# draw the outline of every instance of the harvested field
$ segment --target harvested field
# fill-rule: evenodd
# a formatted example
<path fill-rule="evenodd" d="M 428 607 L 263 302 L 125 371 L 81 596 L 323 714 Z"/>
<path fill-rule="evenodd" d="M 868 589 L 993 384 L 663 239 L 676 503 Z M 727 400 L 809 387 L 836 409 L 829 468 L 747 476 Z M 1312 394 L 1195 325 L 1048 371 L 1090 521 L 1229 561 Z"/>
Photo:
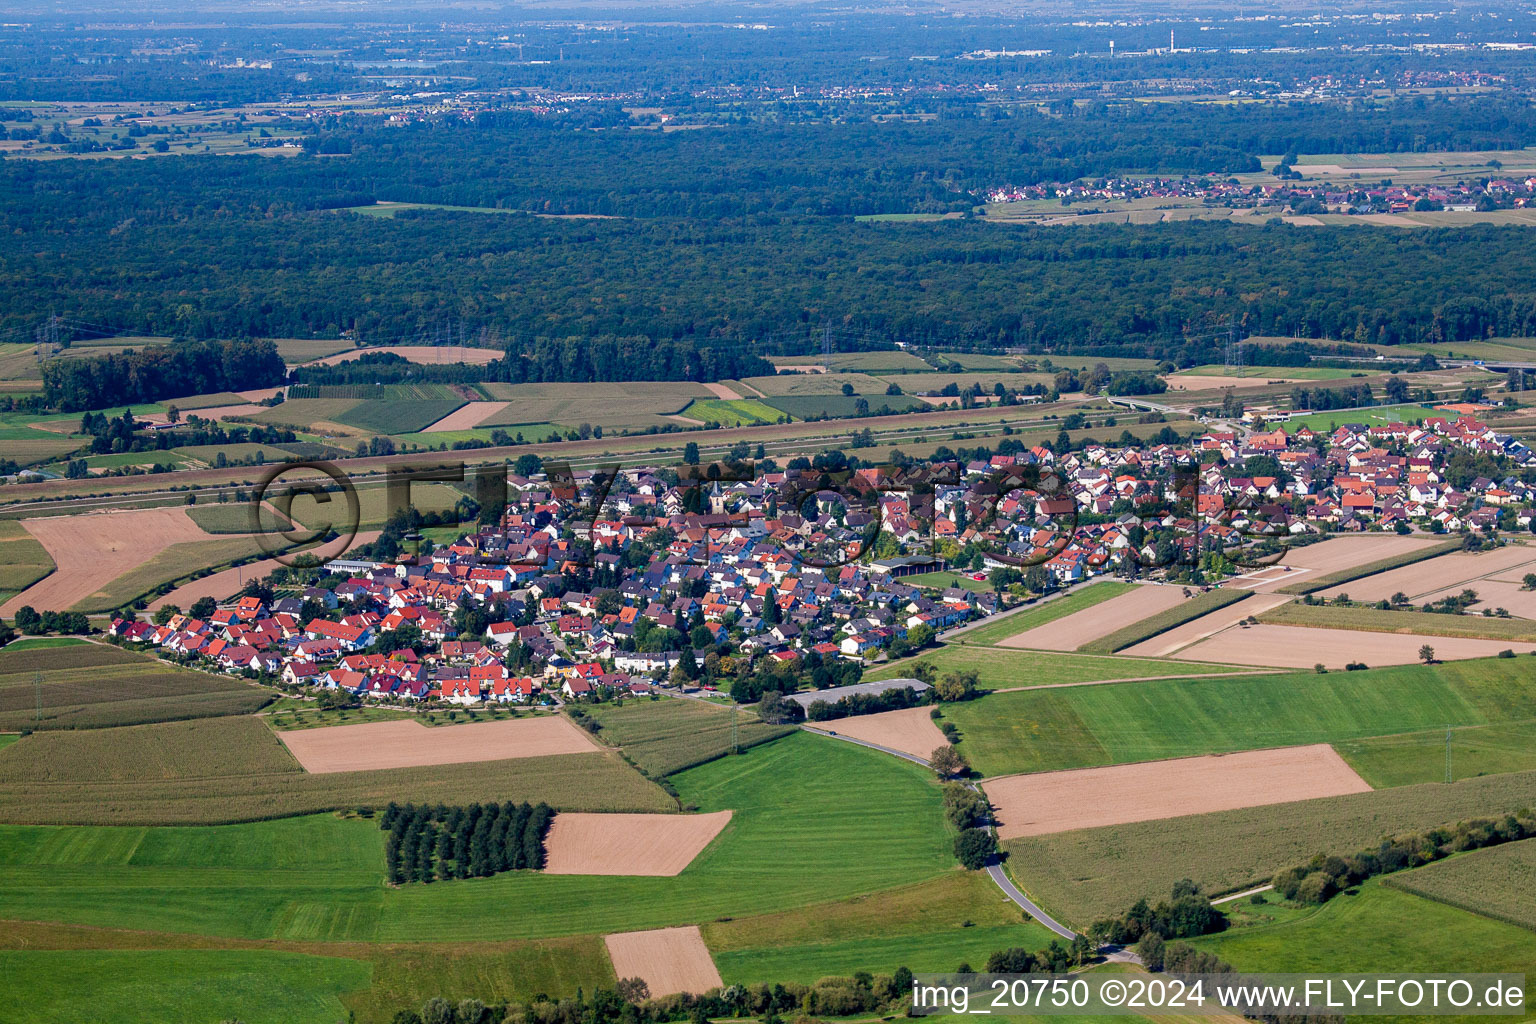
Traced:
<path fill-rule="evenodd" d="M 1181 604 L 1186 600 L 1180 586 L 1142 585 L 1102 603 L 999 641 L 997 646 L 1011 648 L 1026 648 L 1071 651 L 1122 628 Z"/>
<path fill-rule="evenodd" d="M 544 871 L 549 874 L 666 877 L 678 875 L 715 839 L 730 821 L 734 811 L 724 810 L 706 814 L 557 814 L 546 840 L 547 861 Z"/>
<path fill-rule="evenodd" d="M 1265 594 L 1209 613 L 1168 631 L 1124 649 L 1119 653 L 1130 656 L 1151 657 L 1168 657 L 1180 650 L 1232 627 L 1251 616 L 1258 616 L 1292 600 L 1289 596 Z"/>
<path fill-rule="evenodd" d="M 1352 569 L 1382 560 L 1424 550 L 1444 542 L 1435 538 L 1389 534 L 1362 534 L 1330 539 L 1319 543 L 1291 548 L 1275 567 L 1254 570 L 1228 585 L 1260 591 L 1272 591 L 1283 585 L 1301 583 L 1336 572 Z M 1291 568 L 1290 573 L 1280 569 L 1282 565 Z"/>
<path fill-rule="evenodd" d="M 1328 744 L 1302 746 L 1006 777 L 986 781 L 986 793 L 996 807 L 999 837 L 1005 839 L 1198 814 L 1370 791 L 1369 787 Z"/>
<path fill-rule="evenodd" d="M 247 582 L 267 575 L 283 565 L 275 559 L 265 559 L 257 562 L 230 568 L 187 583 L 151 601 L 147 609 L 152 612 L 166 605 L 173 605 L 185 610 L 202 597 L 211 597 L 220 603 L 235 597 Z M 341 557 L 345 553 L 342 546 L 343 537 L 314 548 L 312 553 L 322 559 Z M 379 530 L 360 531 L 353 540 L 351 547 L 369 543 L 378 538 Z"/>
<path fill-rule="evenodd" d="M 605 936 L 605 940 L 616 978 L 640 978 L 645 981 L 653 998 L 682 992 L 700 994 L 710 989 L 721 987 L 723 983 L 697 926 L 686 926 Z"/>
<path fill-rule="evenodd" d="M 1262 624 L 1231 629 L 1173 654 L 1176 659 L 1298 668 L 1305 668 L 1320 663 L 1334 670 L 1354 661 L 1374 667 L 1418 662 L 1418 649 L 1426 643 L 1434 649 L 1437 660 L 1445 661 L 1490 657 L 1507 648 L 1522 654 L 1536 649 L 1534 644 L 1413 634 L 1379 633 L 1337 629 Z"/>
<path fill-rule="evenodd" d="M 175 543 L 206 541 L 209 537 L 188 517 L 182 507 L 135 510 L 22 520 L 23 527 L 41 542 L 58 569 L 0 607 L 0 615 L 10 617 L 24 604 L 39 610 L 66 610 L 95 593 L 105 583 L 130 571 Z"/>
<path fill-rule="evenodd" d="M 926 759 L 938 747 L 949 742 L 935 724 L 926 706 L 852 717 L 819 723 L 811 723 L 809 727 L 894 749 Z"/>
<path fill-rule="evenodd" d="M 1536 548 L 1513 544 L 1492 551 L 1472 553 L 1457 551 L 1342 584 L 1319 592 L 1319 596 L 1331 599 L 1342 593 L 1357 601 L 1378 601 L 1400 592 L 1419 604 L 1429 596 L 1449 589 L 1457 592 L 1464 587 L 1479 588 L 1473 583 L 1485 577 L 1508 576 L 1512 570 L 1536 571 Z"/>
<path fill-rule="evenodd" d="M 484 420 L 500 413 L 510 403 L 497 401 L 479 401 L 467 403 L 443 418 L 423 428 L 423 432 L 430 433 L 471 429 L 477 426 Z"/>
<path fill-rule="evenodd" d="M 1301 382 L 1310 379 L 1283 376 L 1240 377 L 1194 375 L 1171 375 L 1164 378 L 1170 391 L 1197 391 L 1230 388 L 1238 389 L 1260 387 L 1270 384 Z"/>
<path fill-rule="evenodd" d="M 704 383 L 703 386 L 720 399 L 729 400 L 739 400 L 750 397 L 739 393 L 723 383 L 714 382 L 716 383 Z"/>
<path fill-rule="evenodd" d="M 1464 589 L 1474 589 L 1480 599 L 1470 607 L 1471 612 L 1480 616 L 1484 609 L 1503 608 L 1512 615 L 1524 619 L 1536 619 L 1536 591 L 1524 590 L 1521 583 L 1485 578 L 1471 582 L 1470 587 L 1456 586 L 1429 593 L 1421 597 L 1417 603 L 1434 603 L 1444 598 L 1457 595 Z M 1536 567 L 1525 567 L 1529 570 Z"/>
<path fill-rule="evenodd" d="M 401 768 L 594 752 L 600 750 L 584 732 L 561 715 L 432 728 L 413 721 L 391 721 L 283 732 L 280 737 L 307 772 L 316 774 Z"/>
<path fill-rule="evenodd" d="M 337 353 L 313 360 L 302 365 L 334 365 L 344 362 L 358 359 L 367 354 L 388 353 L 400 356 L 410 362 L 426 365 L 441 365 L 461 363 L 476 365 L 487 365 L 502 356 L 500 349 L 481 348 L 464 346 L 382 346 Z"/>
<path fill-rule="evenodd" d="M 1473 614 L 1450 614 L 1401 609 L 1388 609 L 1352 604 L 1348 606 L 1290 603 L 1259 617 L 1261 622 L 1283 625 L 1405 634 L 1419 634 L 1440 637 L 1458 637 L 1506 641 L 1536 642 L 1536 624 L 1524 619 Z"/>
<path fill-rule="evenodd" d="M 1225 588 L 1217 588 L 1195 594 L 1175 605 L 1116 629 L 1097 639 L 1083 644 L 1078 650 L 1087 653 L 1110 654 L 1157 637 L 1188 622 L 1201 618 L 1210 613 L 1243 601 L 1251 596 L 1247 591 Z"/>
<path fill-rule="evenodd" d="M 270 407 L 252 403 L 239 403 L 207 407 L 188 411 L 187 415 L 194 414 L 205 420 L 214 421 L 240 417 L 257 417 L 269 411 Z M 138 418 L 153 422 L 168 422 L 164 414 L 146 414 Z"/>

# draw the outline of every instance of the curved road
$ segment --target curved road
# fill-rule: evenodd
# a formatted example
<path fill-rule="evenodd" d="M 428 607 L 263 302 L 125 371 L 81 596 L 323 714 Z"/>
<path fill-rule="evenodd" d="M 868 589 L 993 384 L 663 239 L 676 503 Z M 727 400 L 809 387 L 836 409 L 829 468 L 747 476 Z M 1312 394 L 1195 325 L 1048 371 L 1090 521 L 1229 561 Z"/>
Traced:
<path fill-rule="evenodd" d="M 993 881 L 1006 896 L 1032 917 L 1057 935 L 1069 940 L 1077 938 L 1077 934 L 1051 917 L 1018 888 L 1007 876 L 1000 863 L 994 860 L 986 869 Z M 925 767 L 932 767 L 926 759 L 889 747 L 824 730 L 802 725 L 803 730 L 816 734 L 830 737 L 886 753 Z M 974 783 L 966 783 L 972 790 L 980 792 L 979 787 Z"/>

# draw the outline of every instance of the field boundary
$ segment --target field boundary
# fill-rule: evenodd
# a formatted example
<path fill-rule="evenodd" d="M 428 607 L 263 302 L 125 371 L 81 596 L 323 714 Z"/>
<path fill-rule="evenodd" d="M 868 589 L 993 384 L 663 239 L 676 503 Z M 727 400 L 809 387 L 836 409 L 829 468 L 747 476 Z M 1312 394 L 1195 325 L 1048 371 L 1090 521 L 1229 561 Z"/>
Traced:
<path fill-rule="evenodd" d="M 1188 622 L 1252 596 L 1252 591 L 1220 588 L 1197 595 L 1173 608 L 1146 618 L 1077 648 L 1077 653 L 1090 654 L 1112 654 L 1171 630 Z"/>
<path fill-rule="evenodd" d="M 1416 563 L 1461 549 L 1462 543 L 1459 539 L 1436 545 L 1428 545 L 1422 548 L 1335 572 L 1326 575 L 1276 588 L 1277 593 L 1302 595 Z"/>

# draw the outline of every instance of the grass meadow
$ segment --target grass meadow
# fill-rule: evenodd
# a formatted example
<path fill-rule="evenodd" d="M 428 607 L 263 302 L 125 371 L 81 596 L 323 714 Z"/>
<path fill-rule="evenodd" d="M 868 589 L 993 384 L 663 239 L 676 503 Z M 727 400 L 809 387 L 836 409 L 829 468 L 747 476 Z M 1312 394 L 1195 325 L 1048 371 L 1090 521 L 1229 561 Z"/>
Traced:
<path fill-rule="evenodd" d="M 1442 727 L 1416 732 L 1373 737 L 1334 743 L 1335 748 L 1370 785 L 1377 788 L 1443 781 L 1445 774 L 1446 729 Z M 1536 771 L 1536 722 L 1527 721 L 1492 725 L 1461 727 L 1451 729 L 1451 769 L 1453 778 L 1460 779 L 1513 772 Z"/>
<path fill-rule="evenodd" d="M 1320 972 L 1393 973 L 1502 972 L 1530 974 L 1530 965 L 1536 962 L 1536 933 L 1395 889 L 1374 880 L 1359 887 L 1355 894 L 1341 893 L 1304 919 L 1268 926 L 1237 929 L 1191 941 L 1198 947 L 1214 953 L 1245 972 Z M 1482 1018 L 1438 1017 L 1443 1020 Z"/>
<path fill-rule="evenodd" d="M 1536 933 L 1536 841 L 1526 840 L 1466 853 L 1413 870 L 1383 877 L 1384 885 L 1525 928 Z"/>
<path fill-rule="evenodd" d="M 960 670 L 976 670 L 981 690 L 1085 683 L 1109 679 L 1142 679 L 1250 672 L 1253 668 L 1213 664 L 1186 663 L 1159 659 L 1113 656 L 1098 656 L 1061 652 L 1029 651 L 956 644 L 948 644 L 920 655 L 919 661 L 932 663 L 940 674 Z M 875 669 L 866 678 L 874 679 L 911 676 L 913 660 L 904 660 L 891 666 Z"/>
<path fill-rule="evenodd" d="M 720 837 L 677 877 L 610 877 L 508 873 L 490 878 L 384 888 L 382 834 L 375 821 L 320 815 L 208 828 L 0 826 L 0 918 L 240 937 L 325 941 L 461 942 L 607 933 L 785 910 L 944 876 L 956 869 L 935 783 L 924 769 L 837 740 L 798 733 L 672 776 L 683 801 L 707 811 L 731 808 L 737 813 Z M 458 800 L 540 798 L 503 784 Z M 612 801 L 612 780 L 586 779 L 580 796 Z M 536 759 L 542 777 L 559 758 Z M 470 766 L 489 777 L 500 762 Z M 407 799 L 397 784 L 388 797 Z"/>
<path fill-rule="evenodd" d="M 1111 599 L 1132 589 L 1134 585 L 1117 581 L 1102 581 L 1073 591 L 1063 596 L 1011 614 L 999 620 L 961 634 L 955 642 L 988 646 Z"/>
<path fill-rule="evenodd" d="M 1004 844 L 1011 874 L 1046 910 L 1065 921 L 1083 928 L 1099 917 L 1122 912 L 1140 897 L 1165 898 L 1174 882 L 1188 876 L 1215 895 L 1266 882 L 1279 870 L 1306 861 L 1317 854 L 1349 854 L 1374 846 L 1385 836 L 1418 831 L 1475 817 L 1496 817 L 1530 805 L 1536 785 L 1536 773 L 1521 773 L 1394 789 L 1008 840 Z"/>
<path fill-rule="evenodd" d="M 1347 673 L 1302 673 L 1159 680 L 990 694 L 948 707 L 945 714 L 964 734 L 960 747 L 974 769 L 987 776 L 1152 760 L 1193 755 L 1346 740 L 1425 730 L 1446 725 L 1474 725 L 1536 718 L 1536 694 L 1530 691 L 1528 666 L 1518 659 L 1484 659 L 1431 666 L 1402 666 Z"/>
<path fill-rule="evenodd" d="M 950 971 L 963 961 L 982 966 L 993 951 L 1014 946 L 1032 949 L 1045 947 L 1055 936 L 1036 922 L 1025 923 L 1018 908 L 1005 898 L 984 873 L 956 871 L 925 882 L 878 893 L 776 913 L 709 922 L 701 930 L 726 984 L 791 981 L 809 984 L 825 976 L 850 975 L 859 970 L 889 974 L 902 965 L 916 971 Z"/>
<path fill-rule="evenodd" d="M 243 950 L 0 950 L 0 970 L 6 978 L 6 1020 L 18 1024 L 95 1024 L 108 1018 L 115 1024 L 159 1024 L 175 1020 L 239 1020 L 247 1024 L 331 1024 L 347 1015 L 341 996 L 370 984 L 371 964 L 356 960 L 284 952 Z M 111 1007 L 110 1018 L 103 1016 L 103 1007 Z"/>

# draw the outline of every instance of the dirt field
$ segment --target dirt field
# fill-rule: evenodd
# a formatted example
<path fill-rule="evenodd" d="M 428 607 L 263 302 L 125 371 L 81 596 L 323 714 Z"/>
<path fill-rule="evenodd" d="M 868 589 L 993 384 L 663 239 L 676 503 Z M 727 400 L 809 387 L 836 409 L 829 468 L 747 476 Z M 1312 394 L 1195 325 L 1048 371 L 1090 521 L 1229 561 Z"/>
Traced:
<path fill-rule="evenodd" d="M 1274 383 L 1298 383 L 1301 379 L 1272 376 L 1244 376 L 1190 375 L 1170 375 L 1165 378 L 1170 391 L 1197 391 L 1230 388 L 1238 389 L 1260 387 Z"/>
<path fill-rule="evenodd" d="M 187 411 L 182 417 L 183 420 L 194 415 L 208 421 L 215 421 L 236 416 L 246 417 L 253 416 L 269 411 L 269 407 L 250 403 L 246 404 L 219 406 Z M 136 418 L 155 423 L 166 423 L 167 419 L 165 414 L 147 413 Z"/>
<path fill-rule="evenodd" d="M 1418 603 L 1435 602 L 1445 597 L 1457 595 L 1464 589 L 1473 589 L 1479 596 L 1479 601 L 1470 607 L 1474 614 L 1481 614 L 1483 609 L 1505 608 L 1512 616 L 1528 619 L 1536 619 L 1536 591 L 1523 591 L 1521 583 L 1485 578 L 1473 581 L 1466 587 L 1456 586 L 1428 594 L 1418 599 Z"/>
<path fill-rule="evenodd" d="M 1292 583 L 1389 558 L 1440 542 L 1438 538 L 1389 534 L 1362 534 L 1331 539 L 1320 543 L 1291 549 L 1277 566 L 1251 572 L 1228 585 L 1264 592 Z M 1279 565 L 1291 567 L 1286 573 Z"/>
<path fill-rule="evenodd" d="M 557 813 L 546 841 L 546 874 L 640 876 L 665 877 L 678 875 L 727 825 L 733 812 L 728 810 L 706 814 L 619 814 Z"/>
<path fill-rule="evenodd" d="M 718 398 L 728 400 L 738 400 L 749 397 L 740 393 L 723 383 L 714 382 L 712 383 L 704 383 L 703 386 L 708 389 Z"/>
<path fill-rule="evenodd" d="M 281 565 L 276 559 L 267 559 L 259 562 L 224 570 L 193 581 L 151 601 L 147 609 L 152 612 L 166 605 L 173 605 L 184 610 L 203 597 L 212 597 L 219 603 L 233 598 L 251 580 L 268 574 Z M 314 550 L 314 554 L 322 560 L 339 557 L 343 553 L 340 549 L 341 537 Z M 371 542 L 379 537 L 380 530 L 359 531 L 350 546 L 354 547 Z"/>
<path fill-rule="evenodd" d="M 1251 597 L 1234 605 L 1219 609 L 1119 652 L 1123 656 L 1166 657 L 1183 648 L 1235 626 L 1250 616 L 1256 616 L 1288 602 L 1291 598 L 1285 595 L 1266 595 Z"/>
<path fill-rule="evenodd" d="M 438 365 L 458 363 L 485 365 L 501 357 L 502 351 L 495 349 L 460 346 L 384 346 L 374 348 L 358 349 L 321 358 L 301 365 L 332 365 L 360 358 L 363 354 L 383 352 L 396 354 L 411 362 L 427 365 Z"/>
<path fill-rule="evenodd" d="M 1422 603 L 1430 595 L 1449 590 L 1455 593 L 1466 587 L 1483 592 L 1478 584 L 1484 578 L 1519 578 L 1524 572 L 1536 571 L 1536 548 L 1513 544 L 1493 551 L 1476 553 L 1454 552 L 1321 591 L 1319 595 L 1330 599 L 1344 593 L 1354 600 L 1376 601 L 1401 592 L 1417 603 Z"/>
<path fill-rule="evenodd" d="M 918 707 L 869 715 L 851 717 L 823 723 L 810 723 L 811 727 L 891 748 L 926 759 L 938 747 L 948 742 L 930 717 L 929 708 Z"/>
<path fill-rule="evenodd" d="M 1312 745 L 1095 768 L 1002 777 L 985 782 L 985 792 L 997 809 L 999 836 L 1004 839 L 1196 814 L 1370 791 L 1369 787 L 1328 744 Z"/>
<path fill-rule="evenodd" d="M 447 726 L 429 727 L 414 721 L 402 720 L 281 732 L 277 734 L 306 771 L 314 774 L 451 764 L 599 751 L 584 732 L 561 715 Z"/>
<path fill-rule="evenodd" d="M 1024 632 L 999 642 L 998 647 L 1072 651 L 1084 644 L 1180 604 L 1184 601 L 1183 588 L 1176 586 L 1143 585 L 1111 599 Z"/>
<path fill-rule="evenodd" d="M 22 526 L 42 543 L 58 569 L 0 607 L 0 616 L 11 617 L 18 608 L 29 605 L 38 610 L 65 610 L 96 592 L 100 586 L 129 572 L 173 544 L 209 540 L 211 536 L 200 529 L 180 507 L 174 507 L 22 520 Z"/>
<path fill-rule="evenodd" d="M 511 403 L 503 401 L 475 401 L 462 406 L 442 419 L 424 428 L 424 432 L 438 432 L 464 430 L 476 427 L 483 421 L 505 409 Z"/>
<path fill-rule="evenodd" d="M 696 925 L 609 935 L 604 940 L 617 978 L 643 978 L 652 998 L 684 992 L 699 994 L 724 984 Z"/>
<path fill-rule="evenodd" d="M 1232 628 L 1173 654 L 1175 659 L 1307 669 L 1320 662 L 1331 669 L 1340 669 L 1352 661 L 1376 667 L 1417 662 L 1420 645 L 1429 644 L 1440 661 L 1493 656 L 1506 648 L 1521 653 L 1536 649 L 1536 645 L 1504 641 L 1263 624 Z"/>

